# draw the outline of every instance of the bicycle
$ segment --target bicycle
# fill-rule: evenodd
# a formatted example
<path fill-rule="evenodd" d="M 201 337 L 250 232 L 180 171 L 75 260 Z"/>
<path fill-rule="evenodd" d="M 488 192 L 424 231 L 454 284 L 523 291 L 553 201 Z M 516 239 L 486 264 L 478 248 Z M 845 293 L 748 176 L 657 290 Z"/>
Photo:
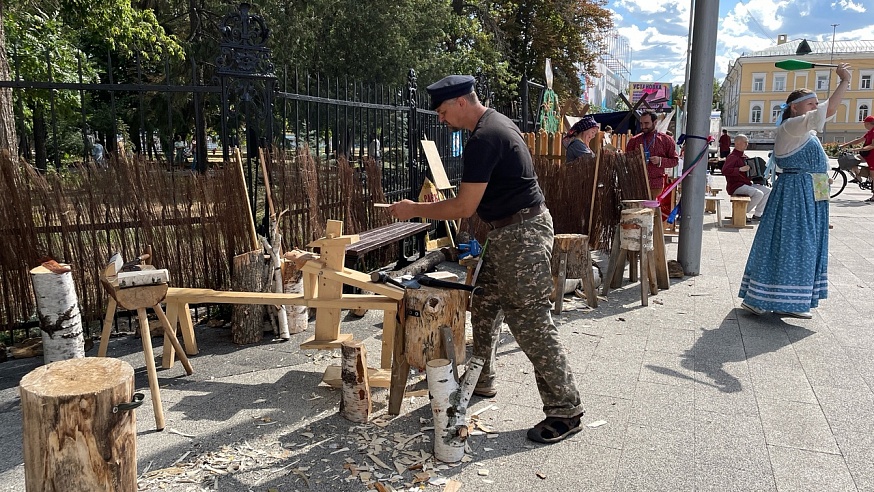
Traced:
<path fill-rule="evenodd" d="M 850 151 L 845 151 L 838 156 L 838 166 L 833 168 L 831 178 L 832 180 L 830 197 L 833 198 L 839 195 L 845 188 L 848 182 L 846 172 L 855 167 L 859 167 L 860 171 L 859 175 L 853 175 L 853 179 L 859 184 L 860 189 L 865 190 L 872 190 L 872 180 L 867 165 L 854 153 Z"/>

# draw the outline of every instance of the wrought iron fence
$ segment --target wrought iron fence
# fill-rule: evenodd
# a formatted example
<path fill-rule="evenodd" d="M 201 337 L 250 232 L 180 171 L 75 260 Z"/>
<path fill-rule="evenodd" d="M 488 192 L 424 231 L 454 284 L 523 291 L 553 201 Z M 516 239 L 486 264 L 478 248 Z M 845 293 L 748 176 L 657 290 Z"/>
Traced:
<path fill-rule="evenodd" d="M 434 140 L 450 183 L 459 184 L 462 170 L 461 154 L 466 134 L 449 130 L 429 108 L 428 94 L 420 88 L 415 71 L 410 69 L 404 86 L 386 86 L 350 79 L 341 80 L 272 66 L 265 22 L 244 3 L 221 21 L 219 54 L 202 60 L 189 56 L 184 64 L 107 53 L 101 60 L 80 55 L 77 70 L 69 79 L 54 78 L 50 69 L 45 81 L 27 77 L 25 56 L 13 47 L 10 59 L 11 80 L 0 80 L 0 88 L 12 89 L 20 156 L 41 172 L 75 173 L 78 164 L 90 162 L 102 167 L 118 159 L 158 162 L 169 175 L 170 188 L 185 186 L 185 172 L 206 173 L 211 167 L 222 167 L 231 160 L 235 147 L 241 151 L 250 203 L 261 232 L 266 232 L 266 199 L 259 161 L 261 152 L 282 152 L 282 162 L 290 162 L 303 147 L 326 169 L 342 161 L 359 170 L 362 188 L 367 189 L 364 159 L 376 159 L 386 199 L 416 198 L 429 169 L 419 140 Z M 500 109 L 524 128 L 532 128 L 528 100 Z M 480 75 L 476 89 L 484 101 L 494 100 L 486 80 Z M 0 265 L 0 278 L 18 269 L 22 265 Z M 53 58 L 47 51 L 44 56 L 45 66 L 52 67 Z M 16 39 L 6 39 L 14 47 Z"/>

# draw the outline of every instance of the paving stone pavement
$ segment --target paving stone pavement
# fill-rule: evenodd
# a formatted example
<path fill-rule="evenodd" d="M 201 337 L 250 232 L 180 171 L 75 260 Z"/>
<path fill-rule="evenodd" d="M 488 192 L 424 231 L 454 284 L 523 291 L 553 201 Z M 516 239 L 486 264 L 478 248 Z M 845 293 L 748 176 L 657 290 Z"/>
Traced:
<path fill-rule="evenodd" d="M 742 310 L 736 294 L 755 230 L 717 229 L 713 216 L 705 214 L 700 275 L 676 280 L 641 308 L 638 284 L 624 284 L 591 312 L 569 310 L 556 319 L 586 406 L 585 423 L 607 422 L 584 430 L 564 443 L 544 447 L 525 441 L 525 431 L 542 417 L 531 366 L 505 330 L 499 350 L 498 396 L 491 400 L 474 399 L 472 409 L 495 434 L 470 437 L 471 461 L 433 472 L 428 490 L 443 490 L 441 477 L 461 481 L 463 490 L 704 491 L 874 491 L 874 315 L 872 266 L 874 205 L 862 202 L 870 194 L 851 186 L 832 202 L 828 297 L 809 320 L 750 315 Z M 404 450 L 431 452 L 427 395 L 406 399 L 401 416 L 381 426 L 359 427 L 337 416 L 340 393 L 319 384 L 324 368 L 338 361 L 336 352 L 301 352 L 297 345 L 310 335 L 295 335 L 291 342 L 234 347 L 227 328 L 196 327 L 200 354 L 191 358 L 196 373 L 186 377 L 180 365 L 159 372 L 167 424 L 165 431 L 156 433 L 149 398 L 137 413 L 137 470 L 141 475 L 140 490 L 313 491 L 366 490 L 366 485 L 348 471 L 347 459 L 389 479 L 394 473 L 375 465 L 361 439 L 382 436 L 388 441 L 376 456 L 391 468 L 399 442 L 414 436 Z M 20 402 L 17 385 L 21 377 L 42 362 L 36 359 L 5 362 L 0 370 L 0 490 L 24 491 Z M 111 340 L 109 354 L 133 364 L 138 391 L 149 394 L 139 340 L 124 334 Z M 343 330 L 366 342 L 372 360 L 379 359 L 380 314 L 371 312 L 361 319 L 344 321 Z M 242 462 L 238 470 L 216 474 L 205 467 L 222 468 L 222 455 Z M 374 390 L 375 416 L 385 417 L 387 390 Z M 415 478 L 409 470 L 392 485 L 398 490 Z M 667 244 L 668 258 L 676 258 L 676 242 Z"/>

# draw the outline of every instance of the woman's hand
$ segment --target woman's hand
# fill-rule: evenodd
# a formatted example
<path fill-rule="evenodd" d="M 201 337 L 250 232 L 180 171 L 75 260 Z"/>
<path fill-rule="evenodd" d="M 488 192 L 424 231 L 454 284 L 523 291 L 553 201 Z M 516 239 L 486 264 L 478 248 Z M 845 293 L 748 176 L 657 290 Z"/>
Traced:
<path fill-rule="evenodd" d="M 846 80 L 848 81 L 851 77 L 849 70 L 852 67 L 847 63 L 840 63 L 835 70 L 836 73 L 839 77 L 841 82 Z"/>

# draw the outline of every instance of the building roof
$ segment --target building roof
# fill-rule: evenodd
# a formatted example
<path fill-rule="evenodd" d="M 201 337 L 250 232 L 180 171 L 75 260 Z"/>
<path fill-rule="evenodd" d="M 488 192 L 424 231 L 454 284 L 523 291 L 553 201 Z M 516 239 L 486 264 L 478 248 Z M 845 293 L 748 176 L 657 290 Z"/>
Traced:
<path fill-rule="evenodd" d="M 807 40 L 812 51 L 810 55 L 826 55 L 848 53 L 874 52 L 874 40 L 846 41 L 835 41 L 833 52 L 831 41 L 819 41 Z M 763 50 L 751 52 L 741 57 L 771 56 L 794 56 L 799 43 L 803 40 L 798 39 L 794 39 L 781 44 L 769 47 Z"/>

